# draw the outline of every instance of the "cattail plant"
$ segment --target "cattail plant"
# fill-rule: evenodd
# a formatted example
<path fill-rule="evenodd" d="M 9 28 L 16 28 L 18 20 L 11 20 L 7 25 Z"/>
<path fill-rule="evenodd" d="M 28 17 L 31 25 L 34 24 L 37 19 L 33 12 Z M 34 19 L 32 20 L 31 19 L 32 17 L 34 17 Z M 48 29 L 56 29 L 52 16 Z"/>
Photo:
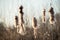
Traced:
<path fill-rule="evenodd" d="M 32 24 L 34 31 L 34 38 L 37 38 L 37 21 L 35 17 L 33 17 L 32 20 Z"/>
<path fill-rule="evenodd" d="M 46 35 L 44 34 L 46 34 L 46 30 L 48 30 L 45 24 L 46 22 L 46 17 L 45 19 L 46 15 L 46 12 L 45 14 L 46 10 L 47 9 L 43 9 L 42 21 L 43 25 L 42 28 L 44 29 L 42 30 L 43 36 L 43 40 L 45 40 Z"/>
<path fill-rule="evenodd" d="M 49 21 L 51 25 L 50 31 L 51 33 L 52 40 L 53 40 L 53 35 L 54 37 L 53 33 L 54 27 L 53 27 L 55 22 L 54 17 L 54 11 L 52 6 L 49 11 L 50 13 L 50 17 Z"/>
<path fill-rule="evenodd" d="M 43 28 L 43 32 L 45 32 L 46 28 L 45 25 L 46 21 L 45 17 L 46 15 L 45 14 L 46 10 L 44 8 L 42 18 L 43 27 L 41 28 Z"/>
<path fill-rule="evenodd" d="M 21 7 L 18 9 L 20 9 L 19 18 L 19 23 L 20 29 L 19 33 L 24 34 L 25 28 L 24 30 L 24 25 L 23 14 L 24 14 L 23 11 L 23 6 L 19 6 Z"/>

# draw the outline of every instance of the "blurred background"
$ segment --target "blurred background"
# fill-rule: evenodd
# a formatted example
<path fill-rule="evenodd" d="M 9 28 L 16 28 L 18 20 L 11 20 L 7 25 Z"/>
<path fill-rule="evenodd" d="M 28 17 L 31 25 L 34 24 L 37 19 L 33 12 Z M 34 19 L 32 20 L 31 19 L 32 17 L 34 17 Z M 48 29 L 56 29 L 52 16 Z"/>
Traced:
<path fill-rule="evenodd" d="M 55 40 L 60 40 L 60 6 L 59 3 L 60 5 L 60 0 L 0 0 L 0 40 Z M 27 33 L 25 35 L 21 35 L 21 34 L 17 32 L 17 27 L 16 29 L 14 23 L 16 22 L 14 21 L 15 19 L 16 14 L 18 17 L 19 13 L 19 10 L 20 12 L 19 8 L 22 4 L 23 8 L 23 10 L 24 16 L 23 14 L 23 19 L 25 23 L 24 22 L 24 26 L 26 30 L 25 32 Z M 51 25 L 49 22 L 49 17 L 50 19 L 49 15 L 49 11 L 50 7 L 53 7 L 54 14 L 54 18 L 56 21 L 54 25 Z M 32 18 L 35 17 L 37 21 L 37 29 L 36 34 L 37 32 L 37 38 L 35 39 L 34 36 L 34 29 L 32 25 L 33 21 L 32 23 Z M 46 10 L 46 23 L 42 23 L 42 20 L 43 10 L 46 9 L 45 12 Z M 20 27 L 20 26 L 19 25 L 19 27 Z"/>

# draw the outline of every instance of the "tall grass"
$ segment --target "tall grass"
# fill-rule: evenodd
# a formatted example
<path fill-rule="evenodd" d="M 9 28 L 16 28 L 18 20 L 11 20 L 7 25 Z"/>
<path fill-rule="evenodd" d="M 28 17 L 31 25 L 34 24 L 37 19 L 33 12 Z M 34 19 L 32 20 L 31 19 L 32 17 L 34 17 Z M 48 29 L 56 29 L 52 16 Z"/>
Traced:
<path fill-rule="evenodd" d="M 52 40 L 52 35 L 51 34 L 53 31 L 53 40 L 60 40 L 60 14 L 56 13 L 58 14 L 55 14 L 56 22 L 54 27 L 53 25 L 53 30 L 51 31 L 52 28 L 50 28 L 51 26 L 49 23 L 48 19 L 49 20 L 48 18 L 45 24 L 45 27 L 44 24 L 40 21 L 42 21 L 41 18 L 39 22 L 41 23 L 38 25 L 40 25 L 38 29 L 37 28 L 37 32 L 38 36 L 37 34 L 38 38 L 36 39 L 34 39 L 33 28 L 32 27 L 30 28 L 28 24 L 28 27 L 24 27 L 26 28 L 26 34 L 24 35 L 22 35 L 18 33 L 16 28 L 13 26 L 13 28 L 8 27 L 7 29 L 4 24 L 6 24 L 1 22 L 0 25 L 0 40 Z M 56 27 L 56 28 L 55 29 L 55 27 Z"/>

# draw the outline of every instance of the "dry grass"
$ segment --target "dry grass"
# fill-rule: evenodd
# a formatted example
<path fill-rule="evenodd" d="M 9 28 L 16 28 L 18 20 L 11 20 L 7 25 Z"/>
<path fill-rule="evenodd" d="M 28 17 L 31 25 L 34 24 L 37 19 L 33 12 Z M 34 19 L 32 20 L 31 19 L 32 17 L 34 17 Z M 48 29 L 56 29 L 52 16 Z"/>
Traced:
<path fill-rule="evenodd" d="M 21 35 L 19 33 L 17 33 L 16 28 L 11 29 L 11 28 L 5 28 L 5 26 L 3 25 L 4 23 L 0 23 L 0 40 L 52 40 L 53 37 L 53 40 L 60 40 L 60 19 L 59 19 L 60 18 L 60 15 L 59 14 L 58 15 L 56 14 L 56 18 L 58 23 L 55 24 L 57 26 L 54 26 L 52 28 L 50 28 L 51 27 L 51 25 L 49 25 L 49 22 L 47 21 L 45 25 L 41 23 L 38 29 L 37 29 L 39 31 L 37 32 L 38 35 L 37 35 L 37 38 L 35 39 L 33 34 L 33 28 L 26 27 L 26 35 Z M 55 27 L 57 27 L 55 28 Z M 7 30 L 7 29 L 9 29 Z M 54 35 L 52 36 L 52 35 Z M 59 16 L 58 15 L 59 15 Z M 58 17 L 58 18 L 57 18 Z M 53 28 L 53 29 L 52 28 Z M 52 29 L 52 30 L 51 30 Z"/>

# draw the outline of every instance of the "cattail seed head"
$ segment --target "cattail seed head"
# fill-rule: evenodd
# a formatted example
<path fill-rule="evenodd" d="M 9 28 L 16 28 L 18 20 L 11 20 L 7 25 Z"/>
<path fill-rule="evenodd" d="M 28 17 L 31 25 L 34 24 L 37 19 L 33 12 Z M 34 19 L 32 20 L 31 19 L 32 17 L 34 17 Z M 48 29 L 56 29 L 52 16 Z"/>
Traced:
<path fill-rule="evenodd" d="M 18 16 L 15 16 L 15 24 L 17 27 L 18 23 Z"/>
<path fill-rule="evenodd" d="M 46 12 L 44 8 L 42 18 L 42 22 L 45 23 L 45 12 Z"/>
<path fill-rule="evenodd" d="M 37 26 L 37 21 L 35 17 L 33 17 L 32 20 L 32 24 L 33 28 Z"/>
<path fill-rule="evenodd" d="M 50 13 L 50 20 L 49 18 L 50 24 L 53 24 L 54 20 L 54 11 L 52 6 L 49 11 Z"/>
<path fill-rule="evenodd" d="M 23 24 L 24 23 L 23 16 L 24 12 L 23 14 L 23 6 L 21 5 L 19 9 L 20 9 L 20 20 Z"/>

